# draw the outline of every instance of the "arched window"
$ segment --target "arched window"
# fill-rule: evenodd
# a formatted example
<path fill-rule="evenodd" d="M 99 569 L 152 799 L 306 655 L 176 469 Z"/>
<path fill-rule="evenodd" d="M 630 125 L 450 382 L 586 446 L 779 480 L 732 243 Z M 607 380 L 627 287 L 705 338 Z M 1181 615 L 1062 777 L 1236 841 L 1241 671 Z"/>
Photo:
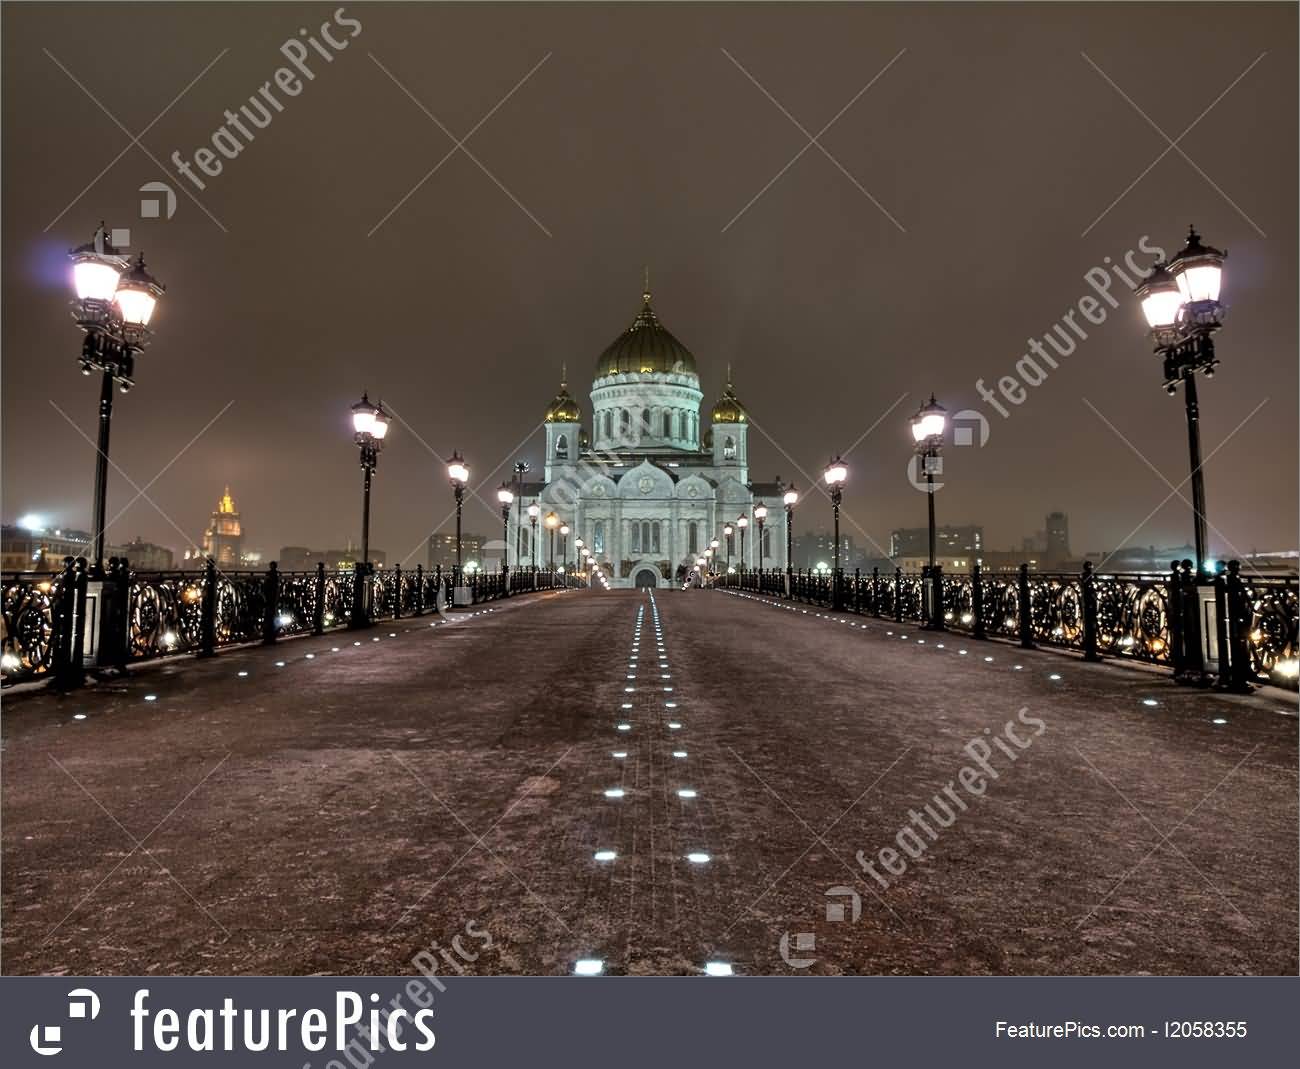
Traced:
<path fill-rule="evenodd" d="M 612 434 L 612 412 L 607 410 L 604 414 L 603 419 L 603 435 L 607 440 Z"/>
<path fill-rule="evenodd" d="M 638 555 L 641 551 L 641 525 L 634 521 L 631 526 L 631 552 Z"/>
<path fill-rule="evenodd" d="M 640 435 L 642 438 L 651 436 L 651 418 L 649 408 L 641 410 L 640 425 Z"/>
<path fill-rule="evenodd" d="M 558 458 L 567 458 L 568 454 L 568 449 L 567 436 L 563 434 L 556 437 L 555 448 L 555 456 Z"/>
<path fill-rule="evenodd" d="M 603 521 L 596 521 L 593 530 L 593 545 L 592 552 L 598 556 L 604 553 L 605 547 L 604 525 Z"/>
<path fill-rule="evenodd" d="M 729 460 L 734 460 L 736 457 L 736 446 L 735 439 L 729 435 L 724 438 L 723 453 L 723 458 Z"/>
<path fill-rule="evenodd" d="M 630 432 L 631 426 L 631 415 L 629 411 L 625 409 L 620 409 L 620 433 L 626 437 Z"/>
<path fill-rule="evenodd" d="M 688 552 L 693 558 L 699 553 L 699 527 L 698 522 L 693 521 L 689 523 L 688 532 Z"/>
<path fill-rule="evenodd" d="M 651 551 L 658 554 L 661 550 L 661 527 L 660 522 L 656 521 L 651 524 Z"/>
<path fill-rule="evenodd" d="M 671 413 L 665 409 L 662 416 L 663 437 L 666 439 L 672 437 L 671 418 Z"/>

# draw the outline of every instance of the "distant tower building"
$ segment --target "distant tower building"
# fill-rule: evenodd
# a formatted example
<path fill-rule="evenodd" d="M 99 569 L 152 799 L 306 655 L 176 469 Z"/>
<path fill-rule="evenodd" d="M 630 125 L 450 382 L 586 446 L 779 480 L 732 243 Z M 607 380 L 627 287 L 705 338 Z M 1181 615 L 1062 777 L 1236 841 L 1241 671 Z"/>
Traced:
<path fill-rule="evenodd" d="M 217 568 L 232 569 L 240 567 L 242 554 L 242 532 L 239 513 L 236 508 L 228 485 L 216 509 L 211 515 L 210 525 L 204 535 L 203 556 L 214 558 Z"/>
<path fill-rule="evenodd" d="M 1068 534 L 1068 518 L 1066 514 L 1060 511 L 1049 513 L 1046 518 L 1046 544 L 1045 559 L 1051 563 L 1060 563 L 1071 559 Z"/>

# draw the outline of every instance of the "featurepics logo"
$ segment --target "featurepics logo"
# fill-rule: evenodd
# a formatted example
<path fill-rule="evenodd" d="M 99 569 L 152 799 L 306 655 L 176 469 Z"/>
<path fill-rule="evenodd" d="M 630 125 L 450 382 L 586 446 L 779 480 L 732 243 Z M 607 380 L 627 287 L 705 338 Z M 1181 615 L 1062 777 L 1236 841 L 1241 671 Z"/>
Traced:
<path fill-rule="evenodd" d="M 1103 326 L 1112 311 L 1120 308 L 1120 302 L 1112 292 L 1118 280 L 1134 292 L 1152 269 L 1135 261 L 1135 250 L 1130 249 L 1116 261 L 1106 255 L 1102 265 L 1093 266 L 1082 277 L 1092 292 L 1081 296 L 1042 337 L 1027 339 L 1027 351 L 1014 363 L 1015 375 L 1003 375 L 998 379 L 996 391 L 985 385 L 984 378 L 976 379 L 975 390 L 1004 420 L 1010 417 L 1010 410 L 1002 401 L 1018 407 L 1029 397 L 1027 388 L 1043 385 L 1051 371 L 1060 367 L 1060 361 L 1072 355 L 1079 344 L 1089 339 L 1088 327 L 1078 321 L 1080 317 L 1094 327 Z M 1138 241 L 1136 250 L 1162 261 L 1166 258 L 1165 249 L 1149 244 L 1149 236 L 1143 235 Z"/>
<path fill-rule="evenodd" d="M 315 80 L 314 64 L 318 69 L 323 61 L 330 64 L 362 31 L 361 21 L 345 14 L 344 7 L 334 10 L 332 20 L 322 23 L 316 35 L 301 27 L 298 37 L 291 37 L 280 46 L 280 52 L 291 66 L 280 66 L 237 112 L 227 109 L 224 113 L 224 124 L 218 127 L 209 140 L 212 145 L 196 148 L 187 159 L 177 150 L 172 152 L 171 159 L 178 172 L 200 190 L 207 189 L 207 183 L 195 171 L 195 167 L 210 178 L 218 177 L 225 168 L 225 161 L 234 160 L 256 137 L 255 131 L 267 130 L 276 115 L 285 110 L 285 98 L 294 98 L 302 93 L 306 83 Z M 338 34 L 337 30 L 350 31 L 345 35 Z"/>

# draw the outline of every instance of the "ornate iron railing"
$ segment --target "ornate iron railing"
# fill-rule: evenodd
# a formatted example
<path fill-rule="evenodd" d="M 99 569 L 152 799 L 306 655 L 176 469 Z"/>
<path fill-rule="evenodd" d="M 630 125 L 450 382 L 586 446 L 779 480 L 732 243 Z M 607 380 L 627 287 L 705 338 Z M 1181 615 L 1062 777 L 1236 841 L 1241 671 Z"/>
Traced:
<path fill-rule="evenodd" d="M 1206 680 L 1206 650 L 1215 654 L 1220 684 L 1237 689 L 1265 681 L 1295 689 L 1299 667 L 1296 577 L 1250 577 L 1240 574 L 1238 562 L 1230 562 L 1211 583 L 1199 583 L 1186 562 L 1168 575 L 1096 573 L 1087 565 L 1082 573 L 1032 573 L 1024 566 L 1017 572 L 940 574 L 943 626 L 979 638 L 999 638 L 1078 651 L 1090 660 L 1110 655 L 1166 666 L 1195 682 Z M 839 598 L 830 574 L 750 570 L 718 577 L 718 586 L 769 594 L 899 622 L 927 624 L 926 574 L 896 571 L 891 575 L 875 571 L 841 576 Z M 1202 603 L 1214 603 L 1218 629 L 1215 635 L 1201 636 Z"/>
<path fill-rule="evenodd" d="M 98 601 L 97 634 L 86 636 L 87 576 L 85 559 L 68 559 L 61 573 L 6 573 L 3 577 L 2 671 L 4 685 L 55 677 L 61 687 L 73 687 L 82 681 L 85 663 L 121 669 L 129 662 L 183 654 L 209 655 L 224 647 L 368 625 L 371 621 L 441 611 L 452 604 L 455 592 L 451 574 L 425 568 L 357 571 L 280 572 L 274 563 L 266 572 L 219 572 L 211 562 L 201 571 L 133 573 L 125 560 L 112 559 L 103 581 L 92 588 Z M 586 585 L 580 579 L 541 569 L 473 574 L 461 580 L 473 603 L 530 592 Z"/>
<path fill-rule="evenodd" d="M 54 670 L 56 649 L 55 608 L 64 582 L 62 573 L 23 573 L 4 576 L 1 644 L 4 682 L 23 682 L 47 676 Z"/>

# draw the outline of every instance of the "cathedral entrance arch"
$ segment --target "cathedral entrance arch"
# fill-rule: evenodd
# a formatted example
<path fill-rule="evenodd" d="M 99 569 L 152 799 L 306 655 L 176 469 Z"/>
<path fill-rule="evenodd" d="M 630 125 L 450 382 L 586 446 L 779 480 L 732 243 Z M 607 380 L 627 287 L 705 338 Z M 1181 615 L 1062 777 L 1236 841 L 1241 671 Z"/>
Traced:
<path fill-rule="evenodd" d="M 634 586 L 638 588 L 657 588 L 660 578 L 657 571 L 648 567 L 644 567 L 636 571 L 634 579 Z"/>

